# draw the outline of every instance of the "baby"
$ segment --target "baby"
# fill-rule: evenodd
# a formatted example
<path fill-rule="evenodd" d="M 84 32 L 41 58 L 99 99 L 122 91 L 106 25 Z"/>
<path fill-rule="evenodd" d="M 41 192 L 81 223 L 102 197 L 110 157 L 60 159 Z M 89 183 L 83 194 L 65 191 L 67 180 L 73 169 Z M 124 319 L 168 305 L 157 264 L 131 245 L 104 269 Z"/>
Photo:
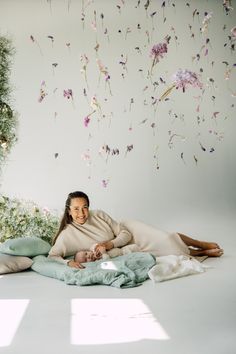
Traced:
<path fill-rule="evenodd" d="M 91 250 L 87 250 L 79 251 L 75 254 L 74 258 L 75 262 L 84 263 L 88 262 L 92 262 L 99 259 L 107 259 L 112 258 L 126 254 L 133 252 L 137 252 L 140 251 L 139 247 L 135 244 L 126 245 L 126 246 L 119 248 L 114 248 L 108 251 L 106 251 L 105 247 L 101 248 L 100 246 L 99 252 L 94 251 L 96 246 L 98 245 L 96 244 L 91 247 Z"/>

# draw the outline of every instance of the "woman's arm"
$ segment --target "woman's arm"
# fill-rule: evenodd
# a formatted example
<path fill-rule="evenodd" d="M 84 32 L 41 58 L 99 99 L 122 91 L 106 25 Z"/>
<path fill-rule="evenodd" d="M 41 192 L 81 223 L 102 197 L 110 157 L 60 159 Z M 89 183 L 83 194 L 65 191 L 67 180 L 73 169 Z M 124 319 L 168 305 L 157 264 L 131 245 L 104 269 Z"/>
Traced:
<path fill-rule="evenodd" d="M 84 267 L 81 263 L 76 262 L 72 259 L 65 259 L 65 258 L 68 254 L 68 248 L 71 248 L 70 233 L 69 231 L 65 229 L 59 235 L 55 243 L 52 247 L 49 253 L 48 257 L 60 263 L 66 264 L 71 267 L 78 268 L 84 268 Z"/>
<path fill-rule="evenodd" d="M 49 250 L 48 258 L 49 258 L 61 263 L 67 264 L 69 261 L 68 259 L 64 259 L 65 255 L 61 248 L 62 247 L 58 247 L 57 241 L 54 246 L 53 245 L 50 251 Z"/>
<path fill-rule="evenodd" d="M 85 268 L 81 263 L 77 262 L 76 262 L 72 259 L 65 259 L 62 257 L 64 256 L 59 254 L 62 253 L 57 250 L 57 246 L 55 247 L 56 243 L 51 249 L 49 253 L 48 258 L 52 259 L 60 263 L 66 264 L 70 267 L 82 269 Z"/>
<path fill-rule="evenodd" d="M 115 247 L 118 248 L 126 245 L 130 242 L 132 238 L 132 234 L 120 223 L 112 219 L 109 215 L 102 211 L 99 211 L 99 212 L 98 216 L 102 219 L 108 224 L 112 231 L 114 235 L 114 239 L 99 244 L 106 247 L 106 250 L 109 250 Z"/>

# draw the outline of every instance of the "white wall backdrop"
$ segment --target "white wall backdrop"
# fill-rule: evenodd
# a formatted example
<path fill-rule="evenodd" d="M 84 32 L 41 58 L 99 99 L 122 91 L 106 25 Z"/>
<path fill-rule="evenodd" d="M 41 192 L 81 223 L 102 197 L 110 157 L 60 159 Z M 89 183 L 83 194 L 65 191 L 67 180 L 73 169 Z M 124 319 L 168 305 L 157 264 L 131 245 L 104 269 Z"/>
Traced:
<path fill-rule="evenodd" d="M 162 215 L 174 215 L 191 210 L 235 210 L 236 191 L 235 146 L 236 65 L 235 48 L 236 38 L 230 30 L 236 26 L 236 1 L 229 1 L 211 0 L 177 0 L 173 1 L 143 0 L 0 0 L 0 33 L 11 37 L 16 50 L 11 77 L 13 87 L 12 106 L 19 114 L 18 141 L 4 166 L 1 178 L 1 192 L 6 195 L 29 199 L 49 208 L 62 209 L 67 193 L 81 189 L 90 195 L 92 208 L 102 208 L 117 218 L 132 217 L 156 223 Z M 165 99 L 160 100 L 161 95 L 173 84 L 173 76 L 179 69 L 187 69 L 198 75 L 203 88 L 188 86 L 185 91 L 174 88 Z M 160 43 L 167 43 L 167 51 L 152 68 L 153 59 L 150 55 L 152 47 Z"/>

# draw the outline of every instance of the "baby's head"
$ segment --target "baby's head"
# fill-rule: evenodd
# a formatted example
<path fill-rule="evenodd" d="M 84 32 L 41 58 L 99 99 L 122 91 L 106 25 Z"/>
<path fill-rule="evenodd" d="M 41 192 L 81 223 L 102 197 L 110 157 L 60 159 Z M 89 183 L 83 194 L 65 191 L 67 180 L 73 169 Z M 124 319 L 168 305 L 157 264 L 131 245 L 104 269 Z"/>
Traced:
<path fill-rule="evenodd" d="M 84 263 L 88 262 L 92 262 L 96 260 L 96 257 L 94 252 L 92 251 L 79 251 L 75 254 L 74 258 L 75 262 Z"/>

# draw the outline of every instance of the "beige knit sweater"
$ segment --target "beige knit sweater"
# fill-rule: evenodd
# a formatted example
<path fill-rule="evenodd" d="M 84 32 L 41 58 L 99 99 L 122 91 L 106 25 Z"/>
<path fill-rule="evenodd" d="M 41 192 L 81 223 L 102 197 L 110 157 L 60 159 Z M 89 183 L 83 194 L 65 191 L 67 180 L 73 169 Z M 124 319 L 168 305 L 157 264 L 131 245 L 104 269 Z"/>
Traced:
<path fill-rule="evenodd" d="M 94 211 L 90 211 L 89 216 L 87 220 L 83 225 L 73 224 L 68 224 L 66 228 L 61 232 L 56 241 L 54 245 L 51 249 L 49 253 L 49 257 L 66 264 L 69 261 L 63 258 L 73 256 L 77 251 L 90 249 L 93 244 L 112 240 L 114 247 L 121 247 L 127 244 L 132 238 L 131 233 L 123 226 L 119 223 L 115 221 L 107 214 L 104 211 L 98 210 Z"/>

